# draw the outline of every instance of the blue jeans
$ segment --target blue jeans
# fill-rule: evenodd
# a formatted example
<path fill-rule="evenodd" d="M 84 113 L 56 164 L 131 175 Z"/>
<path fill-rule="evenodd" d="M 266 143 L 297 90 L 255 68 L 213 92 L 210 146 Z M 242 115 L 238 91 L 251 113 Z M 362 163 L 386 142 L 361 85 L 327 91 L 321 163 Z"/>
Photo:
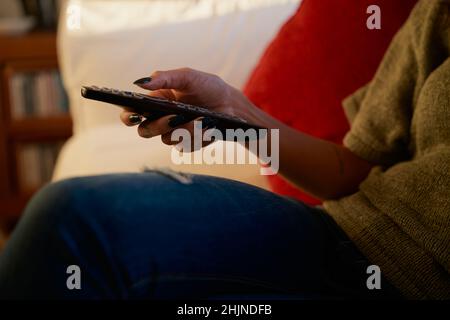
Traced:
<path fill-rule="evenodd" d="M 399 298 L 398 291 L 382 279 L 382 290 L 369 290 L 366 285 L 368 261 L 357 249 L 344 233 L 324 211 L 243 183 L 219 178 L 196 175 L 173 175 L 156 171 L 137 174 L 118 174 L 70 179 L 48 185 L 32 199 L 0 258 L 0 298 L 194 298 L 247 297 L 304 298 Z M 69 276 L 66 269 L 71 265 L 79 265 L 81 289 L 69 290 L 65 282 Z"/>

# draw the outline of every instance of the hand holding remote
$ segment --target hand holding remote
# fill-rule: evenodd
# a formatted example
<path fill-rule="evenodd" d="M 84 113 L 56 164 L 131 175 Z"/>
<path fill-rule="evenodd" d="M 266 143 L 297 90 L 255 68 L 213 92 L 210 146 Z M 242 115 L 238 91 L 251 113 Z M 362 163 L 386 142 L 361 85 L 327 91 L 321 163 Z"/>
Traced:
<path fill-rule="evenodd" d="M 158 71 L 154 73 L 150 77 L 137 80 L 135 84 L 145 89 L 151 90 L 149 96 L 158 97 L 190 104 L 205 106 L 214 111 L 219 112 L 249 120 L 258 125 L 257 119 L 252 115 L 257 113 L 253 111 L 257 108 L 238 90 L 227 84 L 218 76 L 186 68 L 167 71 Z M 178 143 L 171 141 L 171 133 L 174 128 L 182 127 L 192 132 L 193 126 L 192 119 L 187 119 L 181 115 L 177 116 L 173 115 L 165 116 L 153 121 L 145 120 L 141 122 L 142 118 L 128 109 L 124 109 L 121 115 L 121 120 L 128 126 L 139 125 L 138 130 L 139 135 L 143 137 L 148 138 L 161 135 L 163 142 L 170 145 Z M 203 125 L 204 128 L 214 124 L 208 124 L 207 119 Z"/>

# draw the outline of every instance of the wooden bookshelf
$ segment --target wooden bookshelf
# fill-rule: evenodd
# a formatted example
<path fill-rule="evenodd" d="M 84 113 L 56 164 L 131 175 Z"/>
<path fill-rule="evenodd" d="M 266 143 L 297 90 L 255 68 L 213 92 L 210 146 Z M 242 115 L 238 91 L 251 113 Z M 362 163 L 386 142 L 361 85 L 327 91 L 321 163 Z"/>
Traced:
<path fill-rule="evenodd" d="M 10 79 L 15 73 L 24 72 L 33 72 L 58 69 L 56 46 L 56 33 L 49 31 L 35 31 L 24 35 L 16 36 L 0 36 L 0 151 L 0 220 L 9 222 L 17 219 L 28 201 L 40 186 L 27 189 L 22 188 L 19 181 L 20 177 L 26 175 L 26 172 L 20 172 L 17 150 L 21 144 L 42 143 L 46 144 L 59 143 L 69 138 L 72 134 L 72 122 L 69 114 L 63 114 L 41 117 L 36 116 L 20 118 L 14 118 L 11 111 L 12 106 L 10 90 Z"/>

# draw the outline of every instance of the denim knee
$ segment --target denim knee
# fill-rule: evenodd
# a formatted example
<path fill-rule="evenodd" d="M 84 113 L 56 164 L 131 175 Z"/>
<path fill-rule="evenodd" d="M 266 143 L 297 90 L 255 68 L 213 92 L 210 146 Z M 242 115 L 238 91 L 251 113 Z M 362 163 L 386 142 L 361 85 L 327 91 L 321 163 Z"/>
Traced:
<path fill-rule="evenodd" d="M 83 178 L 74 178 L 48 184 L 35 194 L 26 207 L 15 231 L 20 232 L 25 228 L 27 232 L 46 233 L 52 233 L 65 224 L 70 224 L 73 217 L 83 215 L 83 211 L 77 210 L 77 198 L 82 197 L 82 193 L 87 192 L 86 190 L 83 190 Z"/>
<path fill-rule="evenodd" d="M 99 244 L 95 242 L 96 234 L 90 231 L 93 222 L 87 220 L 89 216 L 85 211 L 79 209 L 79 200 L 88 195 L 90 191 L 85 182 L 85 178 L 76 178 L 49 184 L 40 190 L 30 201 L 12 235 L 0 257 L 0 298 L 49 298 L 62 297 L 74 293 L 67 290 L 66 284 L 67 274 L 67 267 L 80 262 L 79 255 L 86 253 L 76 250 L 80 246 L 87 249 Z M 97 256 L 100 250 L 95 250 L 92 255 Z M 90 234 L 90 238 L 85 237 Z"/>

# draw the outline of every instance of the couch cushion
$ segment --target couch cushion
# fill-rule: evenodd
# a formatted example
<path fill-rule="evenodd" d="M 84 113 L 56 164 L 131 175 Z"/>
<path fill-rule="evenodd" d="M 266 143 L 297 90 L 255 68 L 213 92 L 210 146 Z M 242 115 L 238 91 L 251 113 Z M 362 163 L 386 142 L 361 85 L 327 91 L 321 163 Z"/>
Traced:
<path fill-rule="evenodd" d="M 342 142 L 343 137 L 349 128 L 341 104 L 343 99 L 371 79 L 392 37 L 406 19 L 416 0 L 342 0 L 338 1 L 326 0 L 304 0 L 296 14 L 288 20 L 268 47 L 244 89 L 247 96 L 258 106 L 287 124 L 303 132 L 338 143 Z M 296 197 L 310 204 L 315 204 L 320 202 L 302 192 L 277 176 L 269 176 L 272 189 L 279 193 Z M 377 4 L 381 10 L 381 30 L 369 30 L 366 26 L 366 21 L 369 16 L 366 12 L 368 5 Z"/>

